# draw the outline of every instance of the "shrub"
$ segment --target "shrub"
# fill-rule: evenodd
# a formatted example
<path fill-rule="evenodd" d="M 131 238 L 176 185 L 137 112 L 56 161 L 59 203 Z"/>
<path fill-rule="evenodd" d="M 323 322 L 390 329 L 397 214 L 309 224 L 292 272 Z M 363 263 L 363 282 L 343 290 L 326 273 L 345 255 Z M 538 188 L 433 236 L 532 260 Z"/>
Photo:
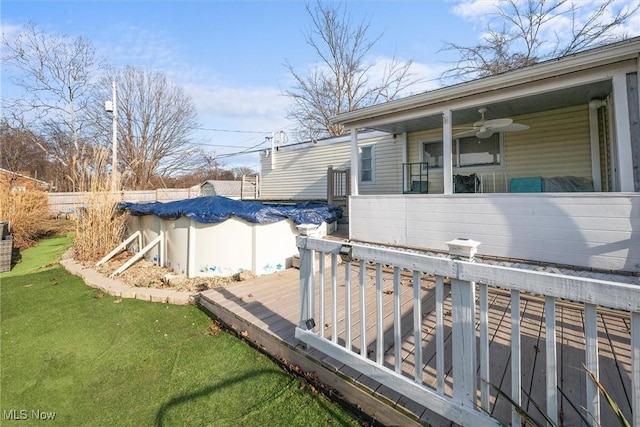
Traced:
<path fill-rule="evenodd" d="M 41 191 L 34 190 L 20 191 L 12 191 L 7 187 L 0 189 L 0 220 L 5 221 L 9 221 L 14 242 L 14 246 L 20 249 L 24 249 L 34 245 L 38 238 L 51 233 L 54 228 L 54 222 L 50 219 L 48 199 L 47 194 Z"/>

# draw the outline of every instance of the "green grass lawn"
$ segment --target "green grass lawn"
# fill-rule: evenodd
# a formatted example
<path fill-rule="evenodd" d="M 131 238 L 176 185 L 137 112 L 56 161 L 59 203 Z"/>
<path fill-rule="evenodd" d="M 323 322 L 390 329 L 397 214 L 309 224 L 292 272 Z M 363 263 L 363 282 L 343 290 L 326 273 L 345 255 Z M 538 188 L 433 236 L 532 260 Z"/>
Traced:
<path fill-rule="evenodd" d="M 114 298 L 87 287 L 80 279 L 69 274 L 54 261 L 70 245 L 70 236 L 44 240 L 38 247 L 22 252 L 23 261 L 10 272 L 0 274 L 0 376 L 0 425 L 121 426 L 265 426 L 292 426 L 359 425 L 354 416 L 320 395 L 312 393 L 302 380 L 290 376 L 268 358 L 237 338 L 225 332 L 216 332 L 211 320 L 194 306 L 177 306 Z M 37 420 L 54 412 L 56 417 L 51 421 Z"/>

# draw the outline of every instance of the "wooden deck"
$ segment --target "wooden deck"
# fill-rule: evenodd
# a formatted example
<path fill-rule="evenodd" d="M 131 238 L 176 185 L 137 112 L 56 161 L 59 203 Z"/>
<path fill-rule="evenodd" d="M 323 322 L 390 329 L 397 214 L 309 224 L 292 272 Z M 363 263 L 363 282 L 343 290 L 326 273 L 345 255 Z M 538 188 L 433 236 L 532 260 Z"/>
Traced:
<path fill-rule="evenodd" d="M 297 365 L 306 371 L 315 371 L 320 380 L 384 424 L 411 425 L 416 420 L 434 425 L 450 425 L 448 421 L 390 389 L 315 350 L 308 351 L 294 338 L 295 328 L 299 321 L 299 270 L 290 269 L 282 272 L 225 287 L 202 291 L 200 302 L 202 307 L 261 346 L 268 352 Z M 565 397 L 558 402 L 561 425 L 585 425 L 576 412 L 587 406 L 582 391 L 585 383 L 584 314 L 581 306 L 568 301 L 557 301 L 556 311 L 558 343 L 556 350 L 559 356 L 558 383 Z M 600 381 L 630 420 L 630 314 L 599 308 Z M 522 295 L 520 306 L 522 316 L 521 325 L 523 406 L 530 414 L 537 414 L 533 401 L 544 408 L 545 392 L 545 356 L 544 299 L 531 295 Z M 509 293 L 494 288 L 490 293 L 490 346 L 491 368 L 489 382 L 510 395 L 510 344 L 511 322 Z M 424 383 L 435 388 L 435 296 L 433 280 L 425 276 L 421 283 L 422 307 L 422 371 Z M 413 353 L 413 278 L 403 275 L 401 279 L 402 351 L 402 372 L 414 376 L 415 359 Z M 451 394 L 451 375 L 453 360 L 451 353 L 449 297 L 445 295 L 445 346 L 447 353 L 445 360 L 445 394 Z M 375 270 L 367 269 L 366 304 L 367 325 L 375 330 Z M 511 419 L 511 405 L 499 393 L 492 392 L 491 414 L 507 426 Z M 390 316 L 383 326 L 385 338 L 384 361 L 393 370 L 394 359 L 392 319 L 393 308 L 384 309 Z M 344 343 L 346 333 L 344 329 L 345 297 L 343 286 L 336 298 L 335 339 Z M 334 330 L 331 284 L 325 283 L 325 299 L 329 301 L 322 326 L 325 337 L 333 339 Z M 384 273 L 384 306 L 394 304 L 391 271 Z M 376 360 L 376 331 L 366 331 L 367 357 Z M 357 308 L 360 297 L 358 287 L 353 285 L 351 295 L 352 319 L 357 320 L 361 316 Z M 602 425 L 618 425 L 605 403 L 601 412 Z M 356 325 L 351 332 L 352 348 L 359 353 L 362 341 Z M 339 283 L 343 283 L 345 266 L 339 265 Z M 313 316 L 319 324 L 319 312 Z M 316 299 L 321 296 L 316 285 Z M 445 283 L 445 294 L 449 288 Z"/>

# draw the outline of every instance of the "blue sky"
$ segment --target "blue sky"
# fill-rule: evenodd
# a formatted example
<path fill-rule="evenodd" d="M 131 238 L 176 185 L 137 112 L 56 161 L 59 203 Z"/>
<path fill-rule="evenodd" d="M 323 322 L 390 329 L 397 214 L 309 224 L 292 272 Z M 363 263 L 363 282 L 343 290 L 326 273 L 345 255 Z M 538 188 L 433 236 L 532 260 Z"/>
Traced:
<path fill-rule="evenodd" d="M 288 61 L 298 71 L 303 72 L 318 59 L 303 38 L 311 23 L 303 1 L 107 1 L 3 0 L 0 4 L 0 20 L 3 36 L 10 38 L 31 20 L 42 30 L 53 35 L 63 33 L 87 38 L 108 63 L 118 66 L 131 65 L 145 69 L 163 71 L 170 80 L 184 88 L 194 101 L 201 127 L 210 130 L 197 130 L 194 138 L 213 155 L 237 152 L 243 148 L 223 146 L 252 147 L 258 145 L 272 132 L 283 130 L 293 136 L 293 125 L 285 118 L 289 100 L 281 93 L 292 86 L 292 80 L 283 64 Z M 368 60 L 381 64 L 393 56 L 414 62 L 413 72 L 426 81 L 414 92 L 439 87 L 437 78 L 454 57 L 440 51 L 444 41 L 475 45 L 486 24 L 486 13 L 493 8 L 494 0 L 434 1 L 402 0 L 346 1 L 347 10 L 354 22 L 370 21 L 370 36 L 383 35 L 371 51 Z M 256 154 L 224 158 L 226 166 L 242 165 L 257 168 L 259 161 Z M 640 13 L 626 30 L 629 35 L 640 35 Z M 11 88 L 2 71 L 2 92 L 7 93 Z M 584 0 L 580 4 L 587 8 L 592 2 Z M 620 6 L 634 1 L 619 0 Z"/>

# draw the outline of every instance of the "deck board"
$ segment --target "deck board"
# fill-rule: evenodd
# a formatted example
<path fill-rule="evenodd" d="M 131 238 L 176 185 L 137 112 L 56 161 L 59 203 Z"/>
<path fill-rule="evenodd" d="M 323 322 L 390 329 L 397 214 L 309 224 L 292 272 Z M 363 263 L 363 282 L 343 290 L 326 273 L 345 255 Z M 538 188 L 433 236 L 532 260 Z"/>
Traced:
<path fill-rule="evenodd" d="M 299 321 L 299 272 L 293 268 L 282 272 L 202 292 L 201 296 L 217 310 L 225 310 L 261 329 L 275 340 L 280 341 L 323 366 L 357 382 L 361 388 L 381 395 L 383 400 L 413 414 L 419 419 L 438 425 L 447 425 L 446 420 L 407 398 L 314 349 L 303 349 L 295 338 L 295 327 Z M 630 346 L 629 315 L 599 308 L 598 319 L 601 381 L 614 397 L 626 415 L 630 418 Z M 523 406 L 531 413 L 536 412 L 526 394 L 544 408 L 546 363 L 544 299 L 537 296 L 521 295 L 521 321 Z M 585 407 L 583 392 L 586 379 L 584 371 L 584 320 L 580 305 L 558 300 L 556 307 L 558 370 L 558 384 L 578 408 Z M 489 296 L 490 382 L 510 394 L 511 386 L 511 349 L 510 293 L 504 290 L 490 289 Z M 433 278 L 423 277 L 421 281 L 422 311 L 421 337 L 422 357 L 420 363 L 425 386 L 436 388 L 435 334 L 435 287 Z M 402 373 L 414 377 L 415 367 L 413 317 L 413 277 L 403 274 L 401 281 Z M 383 303 L 386 316 L 383 320 L 385 351 L 384 360 L 387 367 L 394 369 L 393 332 L 393 271 L 383 269 Z M 366 331 L 367 357 L 376 361 L 376 303 L 375 268 L 366 269 Z M 445 394 L 452 395 L 451 309 L 449 284 L 445 284 L 444 294 Z M 352 347 L 355 352 L 360 352 L 360 288 L 358 278 L 359 264 L 351 265 L 351 316 L 353 324 L 351 331 Z M 345 343 L 345 308 L 344 263 L 337 266 L 338 283 L 336 299 L 337 325 L 335 333 L 340 343 Z M 312 314 L 317 323 L 316 328 L 324 328 L 325 335 L 329 340 L 334 334 L 332 323 L 331 263 L 327 261 L 324 284 L 326 307 L 324 325 L 320 324 L 318 311 Z M 492 390 L 490 401 L 492 415 L 508 424 L 511 417 L 511 404 Z M 580 419 L 564 398 L 560 398 L 561 420 L 566 425 L 580 425 Z M 602 426 L 614 423 L 611 412 L 602 404 Z M 315 302 L 319 303 L 321 282 L 316 271 L 315 280 Z"/>

